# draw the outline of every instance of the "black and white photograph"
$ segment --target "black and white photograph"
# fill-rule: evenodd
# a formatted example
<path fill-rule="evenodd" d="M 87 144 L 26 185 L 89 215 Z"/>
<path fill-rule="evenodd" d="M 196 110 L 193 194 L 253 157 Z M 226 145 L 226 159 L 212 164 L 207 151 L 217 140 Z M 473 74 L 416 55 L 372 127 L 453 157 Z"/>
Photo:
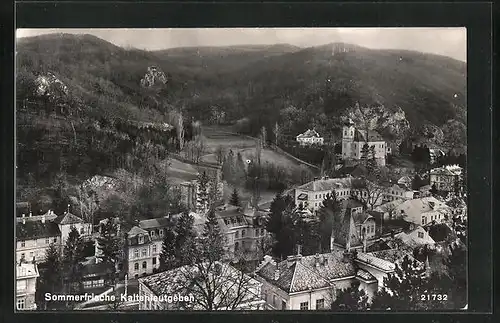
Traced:
<path fill-rule="evenodd" d="M 16 311 L 317 311 L 330 312 L 467 310 L 468 208 L 467 173 L 467 29 L 458 27 L 326 28 L 291 28 L 16 29 L 15 44 L 15 303 Z"/>

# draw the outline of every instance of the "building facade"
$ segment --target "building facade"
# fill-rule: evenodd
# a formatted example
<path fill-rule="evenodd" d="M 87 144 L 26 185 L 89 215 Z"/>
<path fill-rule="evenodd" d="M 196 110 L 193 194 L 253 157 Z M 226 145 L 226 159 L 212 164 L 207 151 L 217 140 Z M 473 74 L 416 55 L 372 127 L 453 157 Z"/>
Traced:
<path fill-rule="evenodd" d="M 308 256 L 303 256 L 299 254 L 287 257 L 285 261 L 277 262 L 267 255 L 256 272 L 256 279 L 263 283 L 262 289 L 263 297 L 266 302 L 266 308 L 273 310 L 317 310 L 330 309 L 331 304 L 335 299 L 338 290 L 348 288 L 356 281 L 360 283 L 360 288 L 365 290 L 370 299 L 375 294 L 384 278 L 389 273 L 394 272 L 394 265 L 381 259 L 369 268 L 364 261 L 367 256 L 361 257 L 359 253 L 336 250 L 329 253 L 319 254 Z"/>
<path fill-rule="evenodd" d="M 37 285 L 37 279 L 39 276 L 38 268 L 35 262 L 32 263 L 20 262 L 16 265 L 16 309 L 21 311 L 22 310 L 36 310 L 37 306 L 36 307 L 35 297 Z"/>
<path fill-rule="evenodd" d="M 144 230 L 137 226 L 134 226 L 127 234 L 126 248 L 127 266 L 127 272 L 129 277 L 139 278 L 153 273 L 153 259 L 157 259 L 153 254 L 152 249 L 154 244 L 149 235 L 148 231 Z"/>
<path fill-rule="evenodd" d="M 316 211 L 320 209 L 325 198 L 334 191 L 338 200 L 345 200 L 351 198 L 351 192 L 352 178 L 324 178 L 315 180 L 300 186 L 295 189 L 295 205 L 300 206 L 300 205 L 312 211 Z"/>
<path fill-rule="evenodd" d="M 356 129 L 353 122 L 350 119 L 344 126 L 342 132 L 342 160 L 348 160 L 350 159 L 359 160 L 363 158 L 362 149 L 366 143 L 374 152 L 374 157 L 378 165 L 385 166 L 386 162 L 386 156 L 388 152 L 388 148 L 384 139 L 374 130 L 368 130 L 370 131 Z"/>
<path fill-rule="evenodd" d="M 308 129 L 307 131 L 303 133 L 296 136 L 296 140 L 299 144 L 304 146 L 309 145 L 323 145 L 324 143 L 324 137 L 320 136 L 318 132 L 313 129 Z"/>
<path fill-rule="evenodd" d="M 386 191 L 383 196 L 383 203 L 390 202 L 397 200 L 409 200 L 415 198 L 419 196 L 419 192 L 413 190 L 408 187 L 407 185 L 398 183 L 387 187 Z"/>
<path fill-rule="evenodd" d="M 462 186 L 462 177 L 463 169 L 457 165 L 449 165 L 444 167 L 432 169 L 430 172 L 430 185 L 435 186 L 438 191 L 452 192 L 456 190 L 461 190 Z"/>
<path fill-rule="evenodd" d="M 451 210 L 449 206 L 433 197 L 423 197 L 425 198 L 414 199 L 406 201 L 396 206 L 393 212 L 394 216 L 402 218 L 409 222 L 419 225 L 425 225 L 434 221 L 437 222 L 441 222 L 451 215 Z"/>

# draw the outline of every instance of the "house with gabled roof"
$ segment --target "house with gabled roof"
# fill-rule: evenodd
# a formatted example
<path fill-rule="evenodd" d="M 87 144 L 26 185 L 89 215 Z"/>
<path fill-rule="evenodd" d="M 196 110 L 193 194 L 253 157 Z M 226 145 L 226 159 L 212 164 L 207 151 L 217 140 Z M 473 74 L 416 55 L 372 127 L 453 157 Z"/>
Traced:
<path fill-rule="evenodd" d="M 59 226 L 54 222 L 42 220 L 44 221 L 27 221 L 16 224 L 16 257 L 18 262 L 22 260 L 26 261 L 30 261 L 34 260 L 39 263 L 45 261 L 46 250 L 53 244 L 60 248 L 61 248 L 61 232 Z"/>
<path fill-rule="evenodd" d="M 328 309 L 336 294 L 336 290 L 348 288 L 357 280 L 360 284 L 360 288 L 366 291 L 370 299 L 383 283 L 383 278 L 394 271 L 396 265 L 386 260 L 380 259 L 373 255 L 352 251 L 335 250 L 328 253 L 306 256 L 302 256 L 299 251 L 297 255 L 288 256 L 286 260 L 278 262 L 268 257 L 261 263 L 256 271 L 256 279 L 263 283 L 262 290 L 268 309 L 283 310 L 317 310 Z"/>
<path fill-rule="evenodd" d="M 435 186 L 437 190 L 447 192 L 452 192 L 456 190 L 461 188 L 461 183 L 463 174 L 463 170 L 460 166 L 456 165 L 448 165 L 446 166 L 432 169 L 429 174 L 430 181 L 430 185 Z"/>
<path fill-rule="evenodd" d="M 399 239 L 405 244 L 413 248 L 422 246 L 426 245 L 434 248 L 435 243 L 434 239 L 430 236 L 428 232 L 421 226 L 414 226 L 409 230 L 404 231 L 395 235 L 395 238 Z"/>
<path fill-rule="evenodd" d="M 153 264 L 154 258 L 152 254 L 152 242 L 148 232 L 138 226 L 133 226 L 127 233 L 126 248 L 126 255 L 128 259 L 127 266 L 127 270 L 129 277 L 133 277 L 137 278 L 141 276 L 145 276 L 153 272 Z"/>
<path fill-rule="evenodd" d="M 82 237 L 83 238 L 89 238 L 92 232 L 92 223 L 87 223 L 79 217 L 69 212 L 65 212 L 65 213 L 59 216 L 52 221 L 57 224 L 61 232 L 61 237 L 63 246 L 67 239 L 72 228 L 76 228 Z"/>
<path fill-rule="evenodd" d="M 301 145 L 311 145 L 315 144 L 319 145 L 323 145 L 325 139 L 321 136 L 319 134 L 316 130 L 312 129 L 308 129 L 307 131 L 303 133 L 296 136 L 296 141 Z"/>
<path fill-rule="evenodd" d="M 393 212 L 394 216 L 404 218 L 406 221 L 411 222 L 417 225 L 425 225 L 434 221 L 438 223 L 444 221 L 447 217 L 451 215 L 451 210 L 449 206 L 433 197 L 425 197 L 423 198 L 408 200 L 396 206 Z"/>

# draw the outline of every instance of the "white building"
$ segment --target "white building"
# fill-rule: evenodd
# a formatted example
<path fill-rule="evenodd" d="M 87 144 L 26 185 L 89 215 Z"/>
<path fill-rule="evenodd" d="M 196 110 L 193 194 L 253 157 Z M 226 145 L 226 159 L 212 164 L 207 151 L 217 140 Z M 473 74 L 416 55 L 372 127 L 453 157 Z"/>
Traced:
<path fill-rule="evenodd" d="M 413 199 L 419 196 L 419 192 L 413 190 L 407 186 L 406 185 L 397 183 L 387 187 L 386 191 L 383 197 L 383 201 L 385 202 L 389 202 L 397 200 L 404 200 L 402 201 Z"/>
<path fill-rule="evenodd" d="M 323 200 L 334 190 L 338 200 L 345 200 L 351 197 L 351 192 L 352 178 L 324 178 L 315 180 L 300 186 L 295 189 L 295 205 L 300 206 L 300 205 L 313 211 L 317 211 L 321 208 Z"/>
<path fill-rule="evenodd" d="M 38 268 L 36 263 L 31 263 L 19 262 L 16 266 L 16 310 L 36 310 L 35 296 L 36 292 L 37 284 L 37 279 L 39 276 Z"/>
<path fill-rule="evenodd" d="M 318 132 L 313 129 L 308 129 L 307 131 L 303 133 L 296 136 L 296 141 L 301 145 L 314 145 L 312 144 L 323 145 L 324 143 L 324 138 L 320 136 Z"/>
<path fill-rule="evenodd" d="M 417 227 L 407 232 L 398 233 L 395 237 L 401 239 L 403 243 L 413 248 L 426 245 L 430 247 L 435 247 L 435 242 L 425 229 L 421 226 L 417 226 Z"/>
<path fill-rule="evenodd" d="M 267 255 L 256 272 L 256 279 L 262 282 L 263 297 L 266 302 L 267 309 L 276 310 L 316 310 L 329 309 L 337 290 L 348 288 L 356 281 L 360 283 L 360 287 L 371 298 L 383 283 L 383 278 L 394 271 L 395 265 L 389 261 L 376 257 L 371 254 L 363 253 L 346 252 L 341 250 L 336 250 L 332 252 L 307 256 L 297 255 L 289 256 L 285 261 L 277 262 Z"/>
<path fill-rule="evenodd" d="M 456 165 L 449 165 L 444 167 L 432 169 L 430 172 L 430 186 L 435 185 L 436 189 L 440 191 L 451 192 L 455 190 L 456 188 L 461 189 L 461 185 L 463 170 L 460 166 Z"/>
<path fill-rule="evenodd" d="M 402 217 L 407 221 L 419 225 L 425 225 L 434 221 L 438 223 L 444 221 L 447 217 L 451 216 L 451 210 L 449 206 L 433 197 L 423 197 L 425 198 L 414 199 L 403 202 L 394 209 L 393 214 L 397 217 Z"/>
<path fill-rule="evenodd" d="M 347 160 L 351 159 L 358 160 L 362 159 L 362 150 L 364 145 L 366 144 L 370 147 L 374 147 L 374 157 L 378 165 L 385 166 L 388 149 L 386 142 L 375 130 L 369 130 L 367 135 L 367 130 L 360 130 L 355 128 L 351 119 L 343 126 L 342 139 L 342 159 Z"/>

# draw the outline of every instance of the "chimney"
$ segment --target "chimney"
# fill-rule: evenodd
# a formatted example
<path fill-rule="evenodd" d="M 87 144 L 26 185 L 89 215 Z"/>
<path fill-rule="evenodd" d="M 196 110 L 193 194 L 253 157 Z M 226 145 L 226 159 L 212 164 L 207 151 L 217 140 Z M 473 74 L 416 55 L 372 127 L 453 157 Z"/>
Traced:
<path fill-rule="evenodd" d="M 301 256 L 302 246 L 303 245 L 297 245 L 297 256 Z"/>
<path fill-rule="evenodd" d="M 41 222 L 44 223 L 45 223 L 45 215 L 42 215 Z"/>
<path fill-rule="evenodd" d="M 25 214 L 23 212 L 22 217 L 23 218 L 25 218 Z"/>
<path fill-rule="evenodd" d="M 274 280 L 278 280 L 280 276 L 280 272 L 279 269 L 276 269 L 274 273 Z"/>
<path fill-rule="evenodd" d="M 32 212 L 30 210 L 29 214 L 29 217 L 32 217 Z"/>
<path fill-rule="evenodd" d="M 26 224 L 26 221 L 24 217 L 23 216 L 22 223 L 22 224 Z"/>
<path fill-rule="evenodd" d="M 314 257 L 315 261 L 315 267 L 319 267 L 320 263 L 320 257 L 318 253 L 317 254 L 316 253 Z"/>

